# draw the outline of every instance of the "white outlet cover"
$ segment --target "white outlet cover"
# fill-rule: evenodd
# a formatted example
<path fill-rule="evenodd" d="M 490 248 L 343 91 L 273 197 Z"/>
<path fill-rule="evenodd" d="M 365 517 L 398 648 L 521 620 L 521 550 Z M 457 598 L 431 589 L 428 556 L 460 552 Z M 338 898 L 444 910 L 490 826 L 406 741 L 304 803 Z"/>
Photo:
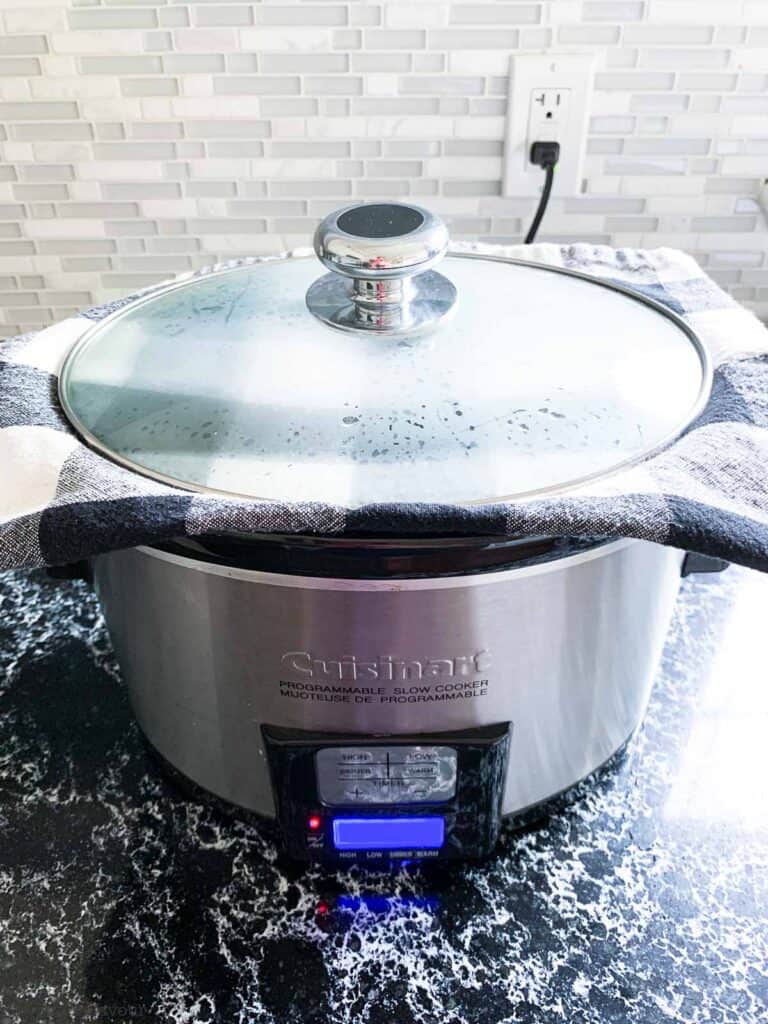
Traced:
<path fill-rule="evenodd" d="M 529 137 L 531 94 L 536 90 L 568 90 L 568 116 L 565 122 L 548 135 L 560 143 L 560 157 L 555 172 L 552 195 L 571 196 L 581 193 L 582 171 L 589 107 L 594 74 L 595 56 L 587 53 L 550 54 L 513 56 L 511 64 L 504 162 L 503 194 L 513 196 L 534 196 L 541 191 L 545 173 L 541 168 L 531 164 L 529 159 L 530 145 L 536 140 Z"/>

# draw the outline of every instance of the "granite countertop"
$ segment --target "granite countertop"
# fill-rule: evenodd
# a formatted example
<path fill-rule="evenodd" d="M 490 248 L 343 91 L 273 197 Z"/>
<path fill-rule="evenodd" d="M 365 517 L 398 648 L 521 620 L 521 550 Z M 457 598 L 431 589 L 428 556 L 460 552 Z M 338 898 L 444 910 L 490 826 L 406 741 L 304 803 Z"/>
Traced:
<path fill-rule="evenodd" d="M 132 716 L 92 592 L 84 583 L 52 582 L 43 573 L 5 575 L 0 578 L 0 1015 L 3 1024 L 155 1024 L 481 1024 L 765 1022 L 768 1017 L 768 695 L 763 642 L 768 602 L 768 579 L 735 567 L 723 575 L 685 580 L 645 725 L 620 765 L 578 789 L 576 800 L 539 826 L 503 836 L 497 855 L 483 867 L 419 867 L 398 875 L 326 874 L 285 862 L 259 828 L 183 798 L 147 754 Z"/>

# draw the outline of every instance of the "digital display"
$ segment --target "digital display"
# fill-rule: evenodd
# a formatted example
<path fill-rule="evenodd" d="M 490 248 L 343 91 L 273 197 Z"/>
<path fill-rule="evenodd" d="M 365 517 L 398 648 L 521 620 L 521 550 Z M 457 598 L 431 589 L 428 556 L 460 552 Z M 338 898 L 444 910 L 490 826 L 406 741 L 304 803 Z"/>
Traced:
<path fill-rule="evenodd" d="M 335 848 L 339 850 L 386 850 L 437 849 L 443 846 L 445 835 L 445 819 L 436 815 L 428 817 L 386 818 L 334 818 L 333 823 L 333 839 Z"/>

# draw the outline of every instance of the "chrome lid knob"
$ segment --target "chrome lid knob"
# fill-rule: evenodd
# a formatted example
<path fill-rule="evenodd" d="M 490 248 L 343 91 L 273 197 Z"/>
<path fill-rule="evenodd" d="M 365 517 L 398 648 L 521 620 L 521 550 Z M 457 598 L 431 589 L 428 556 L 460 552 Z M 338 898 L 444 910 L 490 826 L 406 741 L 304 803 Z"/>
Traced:
<path fill-rule="evenodd" d="M 328 269 L 352 278 L 393 279 L 425 272 L 444 256 L 449 240 L 446 226 L 440 218 L 426 210 L 415 206 L 392 203 L 377 203 L 352 206 L 331 214 L 319 224 L 314 237 L 314 246 L 317 256 Z"/>
<path fill-rule="evenodd" d="M 306 300 L 310 311 L 325 323 L 343 330 L 364 330 L 389 335 L 413 334 L 432 329 L 454 310 L 456 290 L 446 278 L 430 269 L 446 254 L 449 239 L 447 228 L 440 218 L 421 207 L 395 203 L 375 203 L 347 207 L 326 217 L 317 228 L 314 239 L 315 252 L 322 263 L 332 272 L 314 282 L 307 293 Z"/>

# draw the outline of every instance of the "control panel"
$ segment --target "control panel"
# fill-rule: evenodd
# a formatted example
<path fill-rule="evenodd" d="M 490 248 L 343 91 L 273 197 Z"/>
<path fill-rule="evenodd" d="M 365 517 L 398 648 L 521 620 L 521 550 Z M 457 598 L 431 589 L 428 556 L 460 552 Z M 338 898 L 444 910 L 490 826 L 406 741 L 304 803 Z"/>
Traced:
<path fill-rule="evenodd" d="M 455 796 L 457 773 L 457 754 L 455 749 L 447 746 L 424 746 L 403 744 L 399 746 L 390 745 L 370 747 L 327 747 L 318 751 L 315 757 L 319 798 L 327 805 L 352 804 L 399 804 L 425 802 L 442 802 Z"/>
<path fill-rule="evenodd" d="M 373 866 L 414 859 L 472 859 L 487 856 L 495 845 L 501 818 L 501 806 L 510 733 L 509 722 L 472 729 L 414 736 L 369 736 L 357 734 L 329 734 L 267 726 L 263 730 L 279 822 L 287 852 L 295 858 L 333 864 L 359 862 Z"/>

